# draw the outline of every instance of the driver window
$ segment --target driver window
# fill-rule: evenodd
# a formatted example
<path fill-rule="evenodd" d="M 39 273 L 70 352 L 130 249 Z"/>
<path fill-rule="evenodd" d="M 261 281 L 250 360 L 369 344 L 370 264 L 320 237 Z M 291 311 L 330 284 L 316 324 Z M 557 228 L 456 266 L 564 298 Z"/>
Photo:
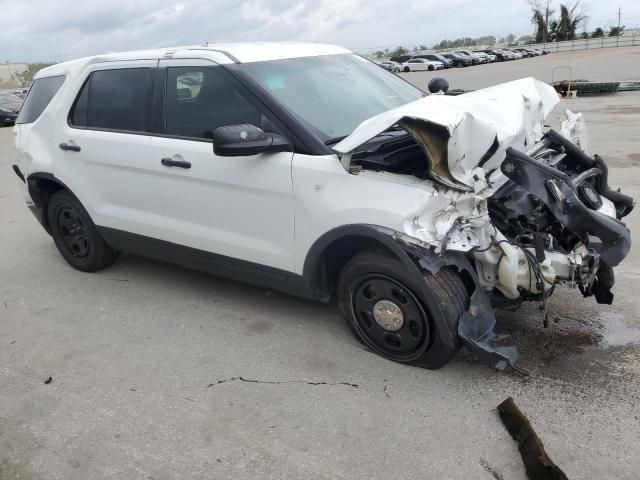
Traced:
<path fill-rule="evenodd" d="M 216 129 L 222 126 L 249 123 L 259 127 L 263 124 L 262 115 L 238 90 L 230 79 L 221 71 L 220 67 L 172 67 L 167 69 L 167 75 L 165 101 L 165 116 L 166 134 L 200 140 L 205 139 L 211 140 Z"/>

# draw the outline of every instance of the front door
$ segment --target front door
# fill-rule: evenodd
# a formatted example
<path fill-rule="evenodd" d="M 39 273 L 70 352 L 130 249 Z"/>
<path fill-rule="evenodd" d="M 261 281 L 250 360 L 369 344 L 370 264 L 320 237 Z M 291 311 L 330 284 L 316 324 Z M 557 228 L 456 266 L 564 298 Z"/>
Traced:
<path fill-rule="evenodd" d="M 265 115 L 241 93 L 235 80 L 221 67 L 206 61 L 182 60 L 163 60 L 160 64 L 160 73 L 164 76 L 162 109 L 163 120 L 162 135 L 154 139 L 155 162 L 162 167 L 163 202 L 169 238 L 173 243 L 226 257 L 293 272 L 293 251 L 294 217 L 291 170 L 293 153 L 289 152 L 235 157 L 222 157 L 214 155 L 212 140 L 214 131 L 221 126 L 249 123 L 265 129 L 275 128 Z"/>

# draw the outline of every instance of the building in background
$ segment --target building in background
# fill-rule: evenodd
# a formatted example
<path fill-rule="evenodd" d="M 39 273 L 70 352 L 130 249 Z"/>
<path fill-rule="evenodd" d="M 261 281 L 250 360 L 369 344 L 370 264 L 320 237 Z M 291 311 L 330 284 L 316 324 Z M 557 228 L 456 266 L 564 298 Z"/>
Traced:
<path fill-rule="evenodd" d="M 14 74 L 20 74 L 28 71 L 28 65 L 25 63 L 12 63 L 7 62 L 3 63 L 0 63 L 0 88 L 10 88 L 18 85 L 15 80 Z"/>

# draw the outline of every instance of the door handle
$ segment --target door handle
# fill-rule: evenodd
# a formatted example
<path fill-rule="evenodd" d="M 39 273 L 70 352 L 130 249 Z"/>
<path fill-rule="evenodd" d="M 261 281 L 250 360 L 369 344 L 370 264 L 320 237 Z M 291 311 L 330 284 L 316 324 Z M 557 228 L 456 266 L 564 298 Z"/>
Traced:
<path fill-rule="evenodd" d="M 65 143 L 61 143 L 59 146 L 60 149 L 66 151 L 80 152 L 81 151 L 81 147 L 77 145 Z"/>
<path fill-rule="evenodd" d="M 177 167 L 186 169 L 190 169 L 191 167 L 191 163 L 187 161 L 181 160 L 175 160 L 171 158 L 162 158 L 160 163 L 164 166 L 171 167 Z"/>

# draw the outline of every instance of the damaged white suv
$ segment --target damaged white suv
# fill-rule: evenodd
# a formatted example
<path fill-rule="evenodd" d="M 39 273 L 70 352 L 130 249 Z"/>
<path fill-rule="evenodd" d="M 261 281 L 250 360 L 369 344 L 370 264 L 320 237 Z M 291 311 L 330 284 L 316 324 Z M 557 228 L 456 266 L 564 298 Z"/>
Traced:
<path fill-rule="evenodd" d="M 563 134 L 543 130 L 543 121 L 559 99 L 551 87 L 529 78 L 455 97 L 429 95 L 360 56 L 337 46 L 313 44 L 237 44 L 199 46 L 104 55 L 59 64 L 39 71 L 14 128 L 18 157 L 14 170 L 23 183 L 27 204 L 51 236 L 63 257 L 77 270 L 96 271 L 113 263 L 121 251 L 152 257 L 322 301 L 335 297 L 355 334 L 365 345 L 386 358 L 438 368 L 452 358 L 463 344 L 494 366 L 513 365 L 515 351 L 493 348 L 494 306 L 516 307 L 524 300 L 544 302 L 558 283 L 570 285 L 601 302 L 612 302 L 613 269 L 630 251 L 630 232 L 620 220 L 633 208 L 633 200 L 607 186 L 607 168 L 601 157 L 587 155 L 576 141 L 582 129 L 579 115 L 563 126 Z"/>

